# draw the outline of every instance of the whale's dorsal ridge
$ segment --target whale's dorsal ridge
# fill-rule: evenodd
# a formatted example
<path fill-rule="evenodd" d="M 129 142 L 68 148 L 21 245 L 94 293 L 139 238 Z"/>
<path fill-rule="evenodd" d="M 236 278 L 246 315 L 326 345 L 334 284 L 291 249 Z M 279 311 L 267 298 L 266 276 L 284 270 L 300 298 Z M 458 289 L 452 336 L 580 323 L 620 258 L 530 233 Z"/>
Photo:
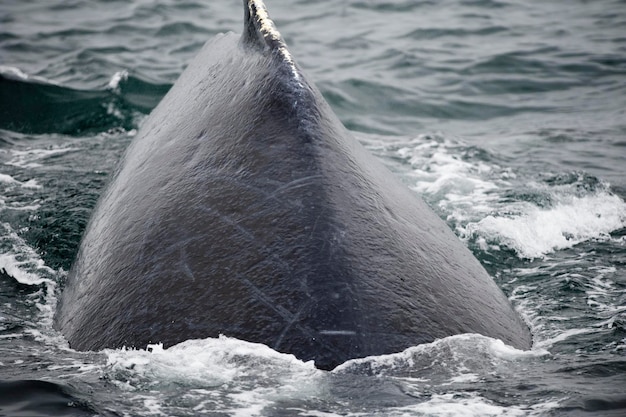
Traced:
<path fill-rule="evenodd" d="M 290 53 L 280 33 L 272 21 L 262 0 L 244 0 L 244 27 L 241 39 L 242 44 L 247 47 L 257 48 L 261 51 L 269 51 L 274 54 L 279 56 L 282 61 L 289 66 L 293 76 L 296 80 L 300 80 L 300 74 Z"/>

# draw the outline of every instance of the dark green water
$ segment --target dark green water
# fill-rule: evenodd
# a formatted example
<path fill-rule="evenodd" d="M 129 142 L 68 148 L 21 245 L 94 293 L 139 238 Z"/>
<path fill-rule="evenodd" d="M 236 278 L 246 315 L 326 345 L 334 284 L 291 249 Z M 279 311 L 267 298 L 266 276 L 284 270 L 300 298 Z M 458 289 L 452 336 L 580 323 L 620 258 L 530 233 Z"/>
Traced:
<path fill-rule="evenodd" d="M 57 296 L 95 202 L 110 173 L 144 119 L 207 39 L 221 32 L 242 30 L 241 1 L 0 1 L 0 267 L 7 272 L 0 274 L 0 415 L 118 415 L 487 416 L 568 415 L 625 416 L 626 410 L 626 77 L 626 1 L 528 1 L 524 2 L 482 0 L 406 1 L 267 1 L 267 6 L 297 61 L 321 90 L 344 124 L 415 192 L 423 196 L 477 256 L 532 328 L 535 343 L 532 352 L 517 351 L 478 335 L 463 335 L 412 348 L 400 354 L 350 362 L 329 374 L 260 346 L 229 339 L 190 341 L 166 350 L 77 353 L 50 327 Z"/>

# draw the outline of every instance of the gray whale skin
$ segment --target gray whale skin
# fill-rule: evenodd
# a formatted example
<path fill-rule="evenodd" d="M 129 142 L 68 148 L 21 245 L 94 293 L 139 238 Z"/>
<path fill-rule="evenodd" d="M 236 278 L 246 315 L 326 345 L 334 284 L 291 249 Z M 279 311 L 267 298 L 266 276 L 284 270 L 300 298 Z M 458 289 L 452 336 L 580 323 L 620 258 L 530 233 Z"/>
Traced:
<path fill-rule="evenodd" d="M 225 34 L 209 40 L 146 121 L 130 145 L 94 211 L 59 301 L 54 323 L 75 350 L 127 347 L 145 348 L 148 343 L 163 343 L 165 347 L 190 339 L 227 336 L 268 345 L 277 351 L 290 353 L 303 360 L 314 360 L 317 368 L 330 369 L 350 359 L 390 353 L 455 334 L 477 333 L 496 338 L 522 350 L 531 347 L 531 333 L 486 271 L 439 217 L 360 145 L 342 125 L 318 91 L 293 60 L 260 0 L 244 1 L 245 18 L 243 35 Z"/>

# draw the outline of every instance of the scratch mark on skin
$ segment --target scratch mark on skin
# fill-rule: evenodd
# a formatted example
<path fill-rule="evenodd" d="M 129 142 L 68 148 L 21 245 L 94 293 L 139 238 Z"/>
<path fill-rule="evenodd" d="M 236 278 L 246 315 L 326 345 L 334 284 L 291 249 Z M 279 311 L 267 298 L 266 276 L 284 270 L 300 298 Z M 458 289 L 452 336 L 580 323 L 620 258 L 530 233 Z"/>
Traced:
<path fill-rule="evenodd" d="M 318 179 L 323 177 L 320 175 L 313 175 L 302 178 L 299 178 L 288 183 L 282 185 L 275 190 L 270 194 L 267 195 L 267 198 L 274 198 L 278 194 L 284 192 L 288 190 L 299 188 L 309 185 L 312 180 Z"/>
<path fill-rule="evenodd" d="M 187 254 L 185 248 L 185 246 L 184 246 L 180 248 L 180 256 L 181 266 L 184 274 L 193 281 L 197 280 L 193 272 L 190 268 L 188 264 Z"/>
<path fill-rule="evenodd" d="M 286 321 L 291 321 L 294 319 L 294 315 L 285 308 L 280 305 L 276 303 L 269 297 L 265 293 L 242 274 L 236 274 L 237 278 L 243 282 L 248 288 L 252 290 L 257 297 L 273 311 Z"/>
<path fill-rule="evenodd" d="M 319 220 L 322 216 L 324 213 L 322 210 L 316 217 L 315 221 L 311 229 L 311 231 L 309 235 L 309 239 L 313 238 L 314 233 L 317 227 Z"/>
<path fill-rule="evenodd" d="M 287 324 L 274 343 L 273 346 L 274 349 L 279 349 L 280 345 L 282 342 L 284 338 L 287 333 L 298 320 L 301 314 L 304 310 L 306 308 L 307 304 L 303 304 L 300 308 L 292 318 Z"/>
<path fill-rule="evenodd" d="M 216 215 L 221 222 L 234 228 L 251 241 L 256 241 L 255 236 L 248 230 L 244 227 L 240 225 L 238 221 L 234 220 L 231 215 L 226 215 L 216 210 L 209 207 L 203 206 L 199 206 L 199 209 L 206 212 Z"/>
<path fill-rule="evenodd" d="M 307 307 L 307 302 L 302 306 L 296 314 L 292 313 L 280 305 L 279 305 L 269 297 L 259 288 L 244 276 L 241 274 L 236 274 L 237 278 L 241 280 L 268 308 L 277 314 L 288 323 L 281 333 L 276 343 L 281 343 L 283 337 L 291 327 L 295 324 L 297 329 L 301 331 L 306 337 L 317 342 L 323 347 L 336 354 L 342 354 L 339 350 L 326 342 L 324 338 L 320 337 L 320 333 L 298 322 L 299 316 Z M 273 348 L 277 349 L 279 344 L 276 344 Z"/>

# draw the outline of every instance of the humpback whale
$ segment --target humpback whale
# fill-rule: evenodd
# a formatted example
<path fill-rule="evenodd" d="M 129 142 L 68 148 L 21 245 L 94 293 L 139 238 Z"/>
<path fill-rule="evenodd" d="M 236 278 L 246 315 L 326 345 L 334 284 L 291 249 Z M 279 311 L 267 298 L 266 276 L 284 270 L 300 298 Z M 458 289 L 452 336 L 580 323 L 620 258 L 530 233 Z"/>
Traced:
<path fill-rule="evenodd" d="M 130 145 L 95 207 L 59 300 L 53 324 L 76 350 L 128 347 L 145 348 L 148 343 L 162 343 L 166 347 L 188 339 L 226 336 L 262 343 L 328 370 L 352 358 L 391 353 L 459 333 L 478 333 L 499 339 L 521 350 L 531 347 L 531 333 L 486 271 L 446 224 L 417 196 L 360 145 L 339 120 L 290 53 L 261 0 L 245 0 L 243 35 L 223 34 L 208 41 L 145 122 Z"/>

